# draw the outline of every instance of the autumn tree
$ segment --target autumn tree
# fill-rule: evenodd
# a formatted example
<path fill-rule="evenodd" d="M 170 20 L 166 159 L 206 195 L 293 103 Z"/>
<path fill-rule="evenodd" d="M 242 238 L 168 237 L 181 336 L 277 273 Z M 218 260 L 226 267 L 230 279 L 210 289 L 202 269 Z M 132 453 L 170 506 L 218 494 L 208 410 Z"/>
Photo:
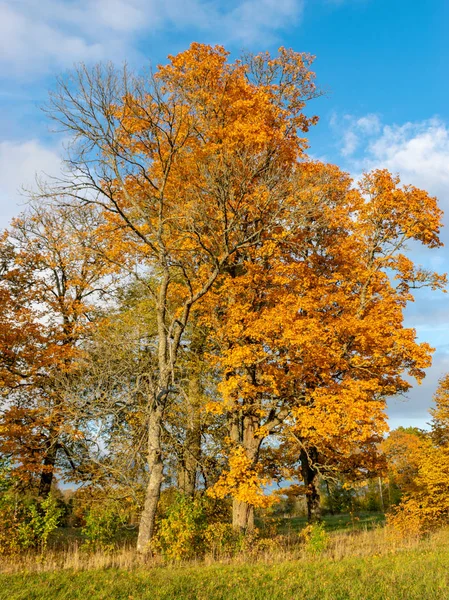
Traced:
<path fill-rule="evenodd" d="M 36 373 L 41 363 L 44 359 L 42 347 L 43 337 L 40 329 L 36 322 L 36 313 L 31 303 L 23 301 L 29 295 L 30 287 L 29 274 L 20 266 L 16 249 L 5 231 L 0 238 L 0 364 L 0 382 L 3 400 L 10 389 L 15 389 Z"/>
<path fill-rule="evenodd" d="M 449 454 L 448 433 L 449 375 L 441 377 L 434 399 L 435 405 L 431 410 L 432 418 L 432 428 L 430 434 L 420 437 L 419 442 L 409 454 L 408 459 L 414 467 L 411 473 L 411 482 L 407 486 L 406 491 L 397 510 L 390 517 L 390 523 L 405 534 L 412 533 L 422 533 L 447 523 L 449 518 Z"/>
<path fill-rule="evenodd" d="M 148 438 L 146 405 L 152 386 L 152 373 L 157 369 L 157 327 L 155 302 L 146 294 L 146 285 L 129 282 L 116 292 L 117 299 L 114 308 L 110 307 L 108 313 L 82 347 L 83 353 L 79 361 L 76 373 L 68 380 L 64 395 L 76 417 L 78 433 L 76 450 L 72 459 L 79 464 L 74 479 L 104 490 L 110 498 L 132 497 L 138 505 L 142 502 L 142 488 L 145 477 L 146 453 Z M 206 396 L 212 394 L 213 378 L 202 351 L 206 340 L 203 331 L 189 326 L 179 360 L 178 391 L 172 393 L 166 405 L 161 438 L 161 444 L 165 459 L 166 486 L 176 486 L 182 494 L 192 497 L 198 489 L 200 477 L 203 489 L 207 484 L 206 466 L 202 461 L 203 437 L 212 419 L 203 409 Z"/>
<path fill-rule="evenodd" d="M 67 80 L 61 82 L 51 101 L 50 114 L 74 140 L 67 162 L 71 175 L 55 190 L 79 205 L 94 204 L 102 210 L 106 225 L 96 231 L 99 237 L 112 241 L 107 253 L 109 260 L 132 272 L 145 270 L 154 277 L 147 287 L 156 305 L 157 325 L 157 367 L 153 375 L 153 388 L 147 403 L 148 433 L 148 487 L 139 530 L 138 549 L 145 552 L 151 538 L 164 470 L 161 439 L 165 409 L 170 395 L 177 392 L 177 362 L 183 336 L 195 304 L 209 292 L 232 257 L 241 249 L 265 242 L 267 235 L 285 216 L 284 199 L 287 193 L 290 172 L 307 144 L 297 132 L 305 132 L 314 121 L 303 114 L 305 102 L 317 94 L 310 69 L 311 57 L 281 49 L 278 57 L 272 58 L 267 54 L 246 57 L 233 63 L 228 62 L 228 53 L 222 48 L 193 44 L 189 50 L 173 57 L 153 75 L 137 78 L 126 71 L 119 73 L 110 67 L 91 70 L 82 67 Z"/>
<path fill-rule="evenodd" d="M 229 414 L 232 445 L 229 467 L 216 489 L 219 494 L 231 493 L 235 501 L 235 521 L 243 528 L 252 525 L 252 507 L 269 501 L 262 493 L 264 464 L 260 460 L 263 441 L 273 433 L 282 434 L 284 458 L 292 455 L 291 447 L 296 448 L 299 475 L 305 484 L 310 519 L 319 518 L 318 473 L 329 476 L 337 472 L 350 474 L 375 472 L 377 460 L 377 446 L 387 428 L 385 410 L 387 396 L 408 391 L 411 384 L 402 375 L 407 372 L 419 381 L 430 362 L 431 347 L 417 342 L 415 330 L 403 326 L 403 308 L 412 298 L 411 289 L 423 286 L 442 287 L 446 278 L 422 270 L 402 253 L 408 240 L 415 239 L 431 247 L 438 247 L 441 215 L 434 198 L 414 187 L 400 187 L 399 180 L 383 170 L 366 175 L 356 189 L 349 176 L 332 166 L 318 163 L 299 163 L 295 169 L 292 191 L 285 204 L 289 206 L 291 217 L 271 235 L 280 239 L 270 247 L 250 249 L 223 284 L 222 307 L 217 311 L 214 327 L 221 337 L 217 361 L 221 365 L 223 401 L 210 409 Z"/>
<path fill-rule="evenodd" d="M 80 352 L 79 344 L 92 328 L 99 296 L 104 292 L 109 268 L 100 257 L 89 248 L 89 236 L 96 216 L 91 210 L 78 213 L 51 205 L 30 207 L 29 211 L 14 221 L 8 233 L 7 240 L 12 266 L 6 273 L 2 283 L 3 297 L 16 299 L 2 315 L 3 323 L 0 350 L 0 369 L 5 375 L 2 381 L 7 401 L 1 415 L 2 434 L 1 453 L 10 456 L 24 478 L 39 477 L 38 494 L 48 496 L 61 450 L 69 457 L 68 440 L 73 432 L 70 407 L 64 403 L 62 380 L 70 377 Z"/>
<path fill-rule="evenodd" d="M 387 463 L 388 474 L 392 483 L 397 486 L 402 493 L 412 492 L 415 484 L 415 480 L 419 470 L 419 457 L 421 453 L 423 444 L 428 436 L 428 433 L 420 429 L 412 427 L 400 427 L 390 432 L 381 444 L 381 451 L 385 455 Z"/>
<path fill-rule="evenodd" d="M 139 530 L 138 551 L 146 552 L 151 540 L 162 483 L 177 447 L 178 482 L 191 495 L 198 473 L 195 467 L 202 450 L 200 406 L 209 394 L 208 412 L 228 424 L 227 464 L 212 493 L 234 498 L 234 525 L 238 528 L 252 527 L 254 508 L 272 502 L 263 491 L 271 473 L 300 466 L 312 516 L 318 512 L 317 473 L 372 468 L 377 443 L 386 429 L 385 398 L 409 390 L 408 374 L 419 381 L 430 363 L 431 347 L 417 343 L 414 329 L 403 327 L 403 311 L 417 286 L 443 287 L 445 278 L 418 268 L 404 251 L 410 239 L 432 248 L 439 246 L 441 215 L 434 198 L 381 170 L 366 175 L 356 184 L 336 167 L 307 160 L 305 133 L 317 119 L 304 116 L 305 102 L 317 95 L 310 69 L 311 57 L 281 48 L 277 57 L 261 54 L 231 62 L 224 48 L 195 44 L 144 78 L 100 66 L 91 70 L 82 66 L 60 85 L 51 98 L 49 114 L 73 140 L 66 160 L 67 176 L 42 193 L 60 198 L 67 214 L 96 214 L 95 222 L 85 223 L 88 255 L 125 280 L 133 278 L 141 285 L 143 303 L 152 310 L 149 322 L 133 310 L 123 313 L 130 322 L 132 352 L 125 360 L 118 389 L 113 376 L 100 384 L 112 394 L 90 394 L 95 380 L 89 380 L 88 411 L 98 415 L 107 399 L 111 423 L 120 423 L 110 440 L 122 444 L 126 437 L 144 440 L 146 489 Z M 60 311 L 62 337 L 55 346 L 74 352 L 80 319 L 66 321 Z M 273 456 L 272 437 L 282 440 L 285 459 L 281 467 L 269 465 L 263 458 Z M 92 344 L 97 371 L 108 354 L 102 341 Z M 206 384 L 209 372 L 221 380 L 213 394 Z M 120 340 L 107 325 L 104 340 Z M 114 359 L 112 373 L 120 373 L 120 360 Z M 172 416 L 183 415 L 178 430 Z M 170 451 L 168 437 L 178 441 Z M 59 310 L 64 305 L 58 292 Z M 211 362 L 205 369 L 203 357 Z"/>
<path fill-rule="evenodd" d="M 438 387 L 433 398 L 435 405 L 430 411 L 432 418 L 431 427 L 432 425 L 432 436 L 434 443 L 441 447 L 449 444 L 449 374 L 447 374 L 440 379 Z"/>
<path fill-rule="evenodd" d="M 311 488 L 311 498 L 318 500 L 313 490 L 316 473 L 335 470 L 349 474 L 356 469 L 367 474 L 376 470 L 377 446 L 387 428 L 385 410 L 388 396 L 408 391 L 412 383 L 404 377 L 405 372 L 420 382 L 424 374 L 423 369 L 430 365 L 431 349 L 427 343 L 417 343 L 415 329 L 403 327 L 403 310 L 407 303 L 413 300 L 412 289 L 427 286 L 437 290 L 445 285 L 445 277 L 422 269 L 405 254 L 409 240 L 416 240 L 431 248 L 441 245 L 438 237 L 442 215 L 435 198 L 412 186 L 400 186 L 399 178 L 391 176 L 387 171 L 376 171 L 362 177 L 357 190 L 348 189 L 342 206 L 350 207 L 344 229 L 325 253 L 334 264 L 326 273 L 316 269 L 319 279 L 315 283 L 314 309 L 308 309 L 308 318 L 313 317 L 312 325 L 315 366 L 311 365 L 312 378 L 307 378 L 304 399 L 293 410 L 294 422 L 291 429 L 294 439 L 301 445 Z"/>

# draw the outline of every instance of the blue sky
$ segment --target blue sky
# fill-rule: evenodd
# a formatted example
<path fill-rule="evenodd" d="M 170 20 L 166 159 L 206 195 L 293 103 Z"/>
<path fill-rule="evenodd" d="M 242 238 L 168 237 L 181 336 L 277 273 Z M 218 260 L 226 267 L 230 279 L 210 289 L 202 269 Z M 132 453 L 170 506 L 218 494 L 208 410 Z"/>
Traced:
<path fill-rule="evenodd" d="M 328 93 L 309 108 L 320 117 L 320 123 L 310 134 L 310 151 L 313 156 L 334 162 L 356 175 L 365 169 L 384 166 L 401 175 L 404 181 L 424 188 L 438 197 L 449 218 L 449 81 L 447 74 L 449 59 L 449 2 L 442 0 L 423 2 L 415 0 L 41 0 L 0 0 L 0 227 L 6 226 L 10 218 L 19 212 L 22 199 L 18 192 L 21 185 L 31 185 L 36 172 L 58 173 L 62 142 L 49 131 L 49 124 L 39 108 L 54 84 L 55 76 L 69 69 L 77 62 L 94 63 L 100 61 L 127 62 L 136 67 L 164 62 L 166 56 L 183 50 L 193 41 L 224 44 L 236 57 L 242 49 L 275 51 L 281 45 L 316 55 L 315 69 L 319 86 Z M 407 324 L 416 327 L 421 340 L 428 341 L 436 347 L 434 362 L 423 385 L 411 391 L 407 402 L 392 399 L 389 410 L 392 427 L 402 424 L 424 426 L 428 419 L 427 410 L 438 379 L 449 367 L 449 297 L 422 291 L 407 312 Z M 426 266 L 449 272 L 449 252 L 444 249 L 430 253 L 416 251 L 415 256 Z M 442 237 L 449 243 L 449 227 Z"/>

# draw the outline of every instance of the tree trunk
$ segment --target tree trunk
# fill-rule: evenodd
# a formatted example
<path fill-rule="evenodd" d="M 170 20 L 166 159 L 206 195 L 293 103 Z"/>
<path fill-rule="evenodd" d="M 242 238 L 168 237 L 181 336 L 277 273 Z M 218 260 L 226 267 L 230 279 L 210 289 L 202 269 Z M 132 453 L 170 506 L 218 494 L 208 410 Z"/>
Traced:
<path fill-rule="evenodd" d="M 254 462 L 257 460 L 260 444 L 260 439 L 254 436 L 256 430 L 258 426 L 258 418 L 251 415 L 242 416 L 237 414 L 232 423 L 230 436 L 233 443 L 243 446 L 248 457 Z M 247 503 L 234 498 L 232 509 L 232 523 L 235 530 L 247 532 L 254 529 L 254 507 Z"/>
<path fill-rule="evenodd" d="M 329 483 L 326 479 L 326 487 L 328 496 L 329 506 L 329 510 L 331 515 L 335 515 L 334 504 L 334 503 L 331 491 L 329 485 Z"/>
<path fill-rule="evenodd" d="M 58 449 L 57 441 L 49 439 L 48 448 L 44 458 L 42 471 L 40 477 L 38 495 L 43 498 L 47 498 L 51 490 L 51 487 L 53 480 L 57 457 Z"/>
<path fill-rule="evenodd" d="M 178 486 L 181 492 L 185 495 L 193 498 L 196 490 L 198 466 L 200 460 L 201 450 L 201 427 L 195 427 L 187 430 L 181 463 L 179 468 L 178 479 Z"/>
<path fill-rule="evenodd" d="M 244 502 L 240 501 L 236 499 L 233 499 L 232 514 L 232 524 L 234 529 L 243 532 L 248 531 L 252 531 L 254 528 L 254 507 Z"/>
<path fill-rule="evenodd" d="M 150 415 L 148 430 L 148 456 L 149 478 L 146 493 L 144 506 L 140 519 L 137 546 L 138 553 L 146 553 L 150 551 L 150 542 L 153 534 L 156 512 L 160 496 L 161 487 L 163 479 L 163 466 L 161 436 L 161 427 L 163 411 L 162 407 L 158 406 Z"/>
<path fill-rule="evenodd" d="M 305 449 L 301 449 L 300 453 L 301 471 L 304 484 L 306 488 L 306 495 L 308 518 L 308 523 L 315 523 L 321 521 L 320 495 L 317 487 L 318 479 L 318 472 L 315 465 L 318 457 L 318 453 L 316 448 L 311 448 L 306 451 Z"/>
<path fill-rule="evenodd" d="M 194 373 L 189 382 L 189 393 L 187 411 L 187 417 L 186 434 L 178 474 L 178 486 L 182 493 L 193 498 L 196 488 L 198 469 L 201 456 L 201 422 L 200 409 L 201 387 L 199 373 Z"/>

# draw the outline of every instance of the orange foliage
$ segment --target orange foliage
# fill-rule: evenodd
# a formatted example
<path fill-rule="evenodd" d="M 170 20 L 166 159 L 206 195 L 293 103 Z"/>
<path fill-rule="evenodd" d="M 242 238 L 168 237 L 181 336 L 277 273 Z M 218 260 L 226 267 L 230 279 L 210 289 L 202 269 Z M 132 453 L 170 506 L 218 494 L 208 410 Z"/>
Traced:
<path fill-rule="evenodd" d="M 263 486 L 269 483 L 268 479 L 261 476 L 260 469 L 260 465 L 254 466 L 246 454 L 244 448 L 236 447 L 229 450 L 228 469 L 221 476 L 215 485 L 207 491 L 211 497 L 223 498 L 230 494 L 235 499 L 255 507 L 267 507 L 278 501 L 278 497 L 263 493 Z"/>
<path fill-rule="evenodd" d="M 234 265 L 222 278 L 207 318 L 215 336 L 218 353 L 211 358 L 223 373 L 221 413 L 257 421 L 251 445 L 258 439 L 257 448 L 270 433 L 281 431 L 288 445 L 317 448 L 323 466 L 348 471 L 359 466 L 375 468 L 377 446 L 387 428 L 385 410 L 387 396 L 408 390 L 412 384 L 402 376 L 405 372 L 420 381 L 430 363 L 431 349 L 427 343 L 417 343 L 415 330 L 403 326 L 403 308 L 413 297 L 410 290 L 416 286 L 443 287 L 446 277 L 433 273 L 424 273 L 400 252 L 408 239 L 416 239 L 431 247 L 438 246 L 441 215 L 435 200 L 422 191 L 408 186 L 400 187 L 398 179 L 383 170 L 367 174 L 356 189 L 348 175 L 331 165 L 308 162 L 297 164 L 290 193 L 283 201 L 289 206 L 290 217 L 272 233 L 267 243 L 238 254 Z M 253 450 L 246 446 L 247 456 L 257 463 Z M 221 407 L 216 400 L 209 408 L 218 413 Z M 237 442 L 245 446 L 244 434 Z"/>
<path fill-rule="evenodd" d="M 2 455 L 10 457 L 16 473 L 28 486 L 36 476 L 47 480 L 48 484 L 40 488 L 43 494 L 47 493 L 55 468 L 58 452 L 63 446 L 63 440 L 76 433 L 76 427 L 70 425 L 71 409 L 65 404 L 62 383 L 65 377 L 74 371 L 81 356 L 79 344 L 93 327 L 93 315 L 96 310 L 95 295 L 108 271 L 104 262 L 89 245 L 89 229 L 84 227 L 92 223 L 94 215 L 88 211 L 76 221 L 76 215 L 53 206 L 36 208 L 13 221 L 10 231 L 4 235 L 2 253 L 5 257 L 0 290 L 0 300 L 3 304 L 0 327 L 0 382 L 7 401 L 0 415 L 1 436 L 0 449 Z"/>
<path fill-rule="evenodd" d="M 409 532 L 412 525 L 416 533 L 425 532 L 449 521 L 449 469 L 448 406 L 449 375 L 445 375 L 441 380 L 434 398 L 436 406 L 431 412 L 433 416 L 432 429 L 431 434 L 420 440 L 414 451 L 407 459 L 414 468 L 414 477 L 412 483 L 397 510 L 389 519 L 391 525 L 397 530 L 405 534 Z"/>
<path fill-rule="evenodd" d="M 98 69 L 90 73 L 83 67 L 55 100 L 56 119 L 76 137 L 70 162 L 75 180 L 61 185 L 85 221 L 72 236 L 63 223 L 70 223 L 70 205 L 65 214 L 37 213 L 14 224 L 18 244 L 17 265 L 33 275 L 32 293 L 26 305 L 12 309 L 19 323 L 25 323 L 35 307 L 46 324 L 43 340 L 31 344 L 29 362 L 37 372 L 49 412 L 55 411 L 56 439 L 62 431 L 63 403 L 52 387 L 57 372 L 68 373 L 76 364 L 80 341 L 90 333 L 90 318 L 95 312 L 95 292 L 105 275 L 115 272 L 140 278 L 155 305 L 154 349 L 157 365 L 149 376 L 152 392 L 146 408 L 149 480 L 138 545 L 145 550 L 151 537 L 164 470 L 161 438 L 169 397 L 178 392 L 183 375 L 179 357 L 194 310 L 199 323 L 210 331 L 210 367 L 221 377 L 220 398 L 211 400 L 208 409 L 227 416 L 231 445 L 227 467 L 211 493 L 227 495 L 255 507 L 272 502 L 262 493 L 270 467 L 263 462 L 263 441 L 273 433 L 281 437 L 286 458 L 311 448 L 324 466 L 346 469 L 375 464 L 375 447 L 387 429 L 385 411 L 387 397 L 410 389 L 409 375 L 420 382 L 431 360 L 432 347 L 417 341 L 415 329 L 403 326 L 403 311 L 417 287 L 443 288 L 446 277 L 419 269 L 406 254 L 406 243 L 413 239 L 430 248 L 438 247 L 442 215 L 435 198 L 412 186 L 404 186 L 385 169 L 365 174 L 358 183 L 335 166 L 307 159 L 305 134 L 318 118 L 304 115 L 306 102 L 317 95 L 311 65 L 313 57 L 281 48 L 276 58 L 264 53 L 230 62 L 226 49 L 195 43 L 145 80 Z M 28 361 L 23 345 L 17 343 L 13 361 Z M 46 368 L 36 358 L 41 347 L 50 358 Z M 9 286 L 0 301 L 10 304 Z M 7 335 L 14 335 L 13 317 Z M 5 368 L 9 382 L 14 370 Z"/>
<path fill-rule="evenodd" d="M 400 427 L 390 433 L 388 437 L 381 442 L 381 450 L 386 457 L 389 473 L 392 478 L 402 491 L 412 491 L 415 485 L 415 479 L 419 470 L 420 457 L 423 451 L 423 442 L 426 446 L 426 434 L 420 430 Z"/>

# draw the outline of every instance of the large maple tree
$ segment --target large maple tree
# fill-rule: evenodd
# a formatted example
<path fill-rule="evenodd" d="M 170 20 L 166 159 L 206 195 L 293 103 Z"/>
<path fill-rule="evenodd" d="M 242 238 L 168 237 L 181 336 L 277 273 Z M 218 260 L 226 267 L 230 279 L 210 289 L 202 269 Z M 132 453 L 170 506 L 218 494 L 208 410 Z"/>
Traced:
<path fill-rule="evenodd" d="M 109 69 L 79 70 L 70 81 L 62 82 L 52 100 L 51 115 L 76 138 L 68 163 L 73 168 L 70 179 L 60 184 L 58 192 L 80 204 L 95 204 L 103 209 L 106 225 L 98 230 L 98 235 L 111 241 L 108 259 L 139 275 L 133 267 L 136 263 L 152 274 L 146 286 L 156 305 L 158 366 L 154 373 L 153 388 L 147 403 L 148 429 L 148 486 L 139 529 L 138 550 L 145 551 L 151 538 L 164 470 L 161 440 L 161 429 L 169 396 L 177 391 L 177 362 L 182 338 L 191 316 L 192 307 L 210 291 L 233 255 L 243 248 L 265 243 L 265 234 L 283 220 L 287 209 L 284 201 L 289 191 L 289 174 L 307 145 L 302 135 L 316 119 L 306 117 L 303 111 L 306 101 L 316 95 L 310 56 L 282 49 L 276 58 L 263 54 L 229 62 L 229 53 L 222 48 L 193 44 L 189 50 L 171 58 L 168 65 L 159 67 L 155 74 L 143 79 Z"/>
<path fill-rule="evenodd" d="M 245 252 L 216 292 L 217 306 L 212 308 L 213 329 L 219 337 L 216 361 L 221 366 L 223 401 L 211 403 L 210 410 L 228 414 L 230 437 L 229 469 L 215 487 L 215 493 L 234 496 L 234 525 L 242 528 L 253 527 L 253 507 L 266 505 L 271 500 L 262 493 L 268 473 L 264 475 L 263 443 L 276 433 L 284 441 L 277 456 L 277 472 L 289 473 L 289 461 L 299 463 L 311 519 L 319 518 L 318 473 L 328 477 L 338 473 L 371 473 L 378 467 L 377 446 L 387 428 L 386 397 L 405 392 L 412 386 L 405 373 L 420 381 L 430 363 L 431 347 L 417 341 L 414 329 L 403 326 L 403 311 L 415 287 L 441 288 L 446 277 L 421 270 L 404 253 L 407 241 L 416 240 L 432 248 L 440 246 L 441 213 L 435 199 L 417 188 L 405 186 L 384 170 L 365 175 L 356 187 L 350 177 L 334 166 L 307 162 L 296 165 L 290 197 L 284 201 L 290 206 L 289 219 L 272 232 L 271 243 Z M 273 452 L 267 452 L 270 465 Z"/>

